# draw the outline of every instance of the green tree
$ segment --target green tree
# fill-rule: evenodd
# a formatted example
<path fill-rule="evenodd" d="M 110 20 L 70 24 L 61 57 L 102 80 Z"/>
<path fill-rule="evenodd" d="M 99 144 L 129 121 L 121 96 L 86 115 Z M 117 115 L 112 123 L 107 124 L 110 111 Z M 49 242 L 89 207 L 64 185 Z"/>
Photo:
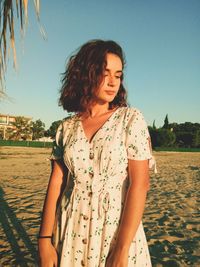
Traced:
<path fill-rule="evenodd" d="M 63 120 L 57 120 L 59 121 L 54 121 L 51 125 L 49 129 L 46 131 L 45 135 L 51 137 L 51 138 L 55 138 L 56 132 L 58 127 L 62 121 Z"/>
<path fill-rule="evenodd" d="M 153 125 L 153 127 L 149 126 L 148 128 L 151 139 L 152 148 L 156 148 L 154 147 L 158 146 L 157 143 L 157 134 L 158 130 L 156 128 L 155 129 Z"/>
<path fill-rule="evenodd" d="M 15 122 L 13 122 L 13 128 L 8 129 L 6 134 L 7 138 L 5 139 L 16 140 L 23 140 L 32 139 L 32 137 L 31 120 L 21 116 L 19 116 L 15 118 Z"/>
<path fill-rule="evenodd" d="M 156 146 L 161 147 L 168 147 L 172 146 L 175 142 L 176 138 L 176 136 L 174 132 L 167 129 L 165 129 L 161 128 L 157 130 L 156 137 Z"/>
<path fill-rule="evenodd" d="M 198 123 L 185 122 L 185 123 L 178 124 L 176 123 L 169 124 L 169 128 L 172 128 L 174 132 L 176 135 L 176 145 L 180 147 L 198 147 L 199 145 L 199 141 L 200 124 Z"/>
<path fill-rule="evenodd" d="M 184 131 L 180 131 L 176 133 L 176 142 L 179 147 L 190 147 L 192 146 L 192 142 L 194 137 L 194 134 L 191 132 Z"/>
<path fill-rule="evenodd" d="M 165 129 L 169 129 L 169 125 L 168 114 L 167 114 L 164 120 L 164 123 L 163 128 Z"/>
<path fill-rule="evenodd" d="M 32 122 L 32 127 L 31 125 L 33 135 L 32 138 L 34 140 L 38 139 L 42 137 L 44 137 L 45 129 L 45 124 L 39 119 L 34 122 Z"/>
<path fill-rule="evenodd" d="M 156 129 L 155 120 L 153 122 L 153 127 L 152 125 L 153 129 Z"/>
<path fill-rule="evenodd" d="M 196 148 L 200 147 L 200 130 L 199 130 L 195 131 L 195 132 L 192 139 L 192 147 Z"/>

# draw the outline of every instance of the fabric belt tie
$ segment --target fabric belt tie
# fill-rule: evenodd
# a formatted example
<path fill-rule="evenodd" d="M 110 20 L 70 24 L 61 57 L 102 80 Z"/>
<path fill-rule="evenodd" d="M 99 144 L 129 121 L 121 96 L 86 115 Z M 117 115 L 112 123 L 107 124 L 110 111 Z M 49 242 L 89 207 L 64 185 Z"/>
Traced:
<path fill-rule="evenodd" d="M 101 218 L 102 218 L 103 212 L 107 212 L 109 210 L 110 206 L 110 197 L 109 192 L 101 192 L 99 196 L 98 211 L 98 217 Z"/>
<path fill-rule="evenodd" d="M 108 211 L 110 207 L 110 196 L 109 192 L 107 192 L 101 191 L 98 198 L 98 218 L 102 218 L 103 214 L 103 213 Z M 75 196 L 77 192 L 79 189 L 76 184 L 75 184 L 71 194 L 69 202 L 66 203 L 64 207 L 64 208 L 66 211 L 66 215 L 67 217 L 71 217 L 72 215 L 73 208 L 75 209 L 74 205 L 75 201 Z"/>
<path fill-rule="evenodd" d="M 154 156 L 152 156 L 149 160 L 149 168 L 153 170 L 156 175 L 157 173 L 157 169 L 156 162 Z"/>

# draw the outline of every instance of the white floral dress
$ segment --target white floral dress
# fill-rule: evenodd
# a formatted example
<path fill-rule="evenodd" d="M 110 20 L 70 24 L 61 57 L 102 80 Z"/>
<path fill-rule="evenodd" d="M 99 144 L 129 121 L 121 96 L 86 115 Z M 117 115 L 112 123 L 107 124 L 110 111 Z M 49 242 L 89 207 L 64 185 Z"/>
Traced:
<path fill-rule="evenodd" d="M 57 131 L 56 138 L 56 143 L 52 150 L 51 160 L 63 159 L 69 171 L 67 179 L 67 184 L 61 199 L 56 218 L 54 234 L 54 243 L 59 253 L 60 263 L 60 267 L 78 267 L 82 266 L 93 267 L 104 267 L 108 254 L 115 242 L 118 227 L 124 204 L 129 181 L 127 171 L 128 159 L 137 160 L 153 159 L 149 145 L 149 132 L 145 121 L 140 111 L 134 108 L 123 107 L 119 107 L 95 134 L 91 142 L 87 140 L 80 120 L 77 114 L 63 120 Z M 151 266 L 151 262 L 147 242 L 141 221 L 135 236 L 131 244 L 129 252 L 128 267 L 136 267 Z"/>

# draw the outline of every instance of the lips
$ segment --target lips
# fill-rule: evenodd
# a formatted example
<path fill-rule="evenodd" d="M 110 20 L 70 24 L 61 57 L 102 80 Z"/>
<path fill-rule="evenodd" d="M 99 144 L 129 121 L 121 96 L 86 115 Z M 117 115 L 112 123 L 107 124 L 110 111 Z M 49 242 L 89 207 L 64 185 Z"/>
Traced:
<path fill-rule="evenodd" d="M 115 91 L 107 90 L 105 92 L 110 95 L 114 95 L 115 93 Z"/>

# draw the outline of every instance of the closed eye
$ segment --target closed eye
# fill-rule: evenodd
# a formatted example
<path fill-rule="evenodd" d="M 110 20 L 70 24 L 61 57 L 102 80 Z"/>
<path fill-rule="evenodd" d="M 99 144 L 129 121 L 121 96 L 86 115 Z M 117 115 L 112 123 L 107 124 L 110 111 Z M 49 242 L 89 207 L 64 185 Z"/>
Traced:
<path fill-rule="evenodd" d="M 120 79 L 122 77 L 122 73 L 120 70 L 118 74 L 117 72 L 114 77 L 117 79 Z M 106 71 L 105 70 L 104 77 L 110 76 L 109 75 L 112 75 L 108 73 L 110 72 Z"/>

